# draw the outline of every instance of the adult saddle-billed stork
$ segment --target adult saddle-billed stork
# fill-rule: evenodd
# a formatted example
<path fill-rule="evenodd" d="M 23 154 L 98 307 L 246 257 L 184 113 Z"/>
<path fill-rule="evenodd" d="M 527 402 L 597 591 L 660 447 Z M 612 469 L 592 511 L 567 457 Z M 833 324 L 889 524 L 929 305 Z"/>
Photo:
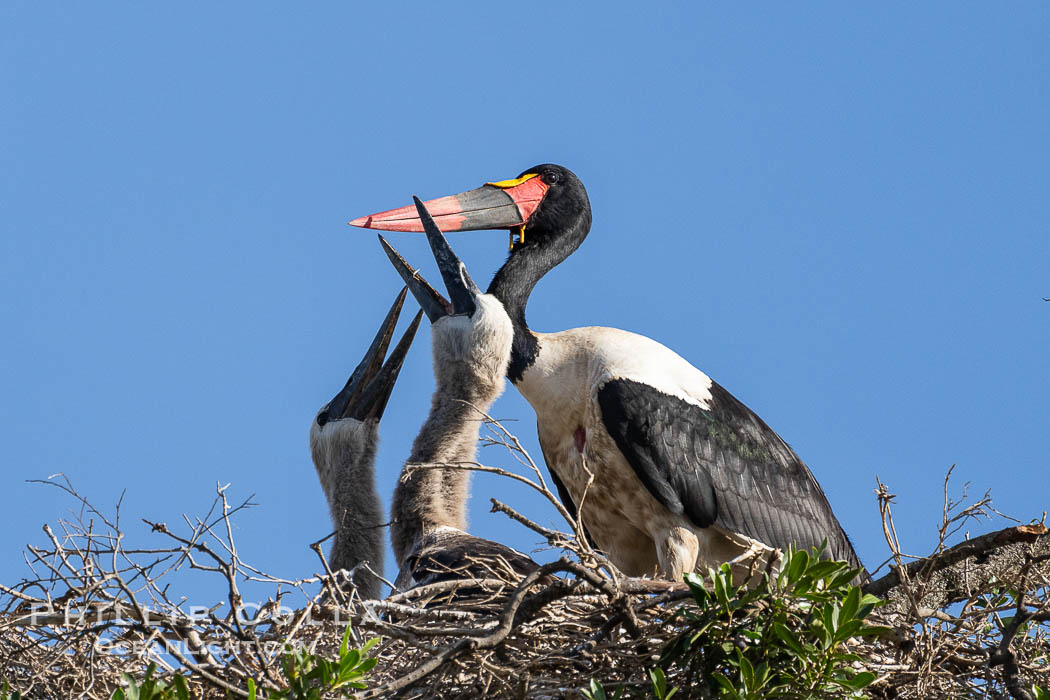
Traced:
<path fill-rule="evenodd" d="M 545 164 L 530 168 L 517 177 L 425 203 L 443 231 L 510 229 L 512 251 L 487 290 L 504 305 L 513 323 L 514 337 L 508 376 L 536 411 L 539 438 L 546 462 L 567 508 L 582 504 L 581 519 L 593 541 L 624 573 L 680 579 L 683 573 L 734 560 L 764 548 L 813 547 L 827 541 L 824 555 L 859 566 L 859 559 L 811 471 L 774 431 L 728 392 L 673 351 L 646 337 L 614 328 L 586 327 L 551 334 L 530 331 L 524 315 L 529 295 L 539 280 L 578 248 L 591 228 L 591 209 L 584 186 L 574 173 L 559 165 Z M 415 207 L 403 207 L 350 221 L 353 226 L 396 231 L 423 231 Z"/>

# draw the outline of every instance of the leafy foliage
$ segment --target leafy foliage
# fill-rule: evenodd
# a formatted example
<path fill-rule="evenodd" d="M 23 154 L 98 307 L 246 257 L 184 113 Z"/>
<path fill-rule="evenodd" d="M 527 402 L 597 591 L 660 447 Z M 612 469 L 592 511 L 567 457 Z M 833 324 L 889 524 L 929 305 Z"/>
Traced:
<path fill-rule="evenodd" d="M 820 561 L 818 552 L 789 551 L 778 575 L 767 575 L 751 588 L 736 586 L 728 563 L 717 570 L 709 570 L 707 580 L 696 574 L 685 575 L 695 603 L 678 611 L 686 628 L 667 645 L 660 659 L 660 668 L 673 673 L 678 682 L 702 695 L 745 700 L 764 698 L 847 698 L 864 697 L 862 690 L 876 679 L 875 673 L 857 669 L 862 659 L 849 651 L 849 639 L 878 633 L 884 629 L 869 624 L 864 620 L 881 601 L 851 584 L 861 570 L 850 568 L 846 562 Z M 659 685 L 653 676 L 654 696 L 670 697 L 662 676 Z"/>
<path fill-rule="evenodd" d="M 20 691 L 11 691 L 8 681 L 4 679 L 0 688 L 0 700 L 21 700 L 22 698 Z"/>
<path fill-rule="evenodd" d="M 652 689 L 653 695 L 656 700 L 670 700 L 677 692 L 677 688 L 668 689 L 665 675 L 663 670 L 657 667 L 649 670 L 649 674 L 652 684 Z"/>
<path fill-rule="evenodd" d="M 582 692 L 586 700 L 619 700 L 623 694 L 623 687 L 619 688 L 614 694 L 610 695 L 607 693 L 602 683 L 596 679 L 591 678 L 588 688 L 582 689 Z"/>
<path fill-rule="evenodd" d="M 371 638 L 359 649 L 349 647 L 350 626 L 347 626 L 340 648 L 338 660 L 330 660 L 315 656 L 307 649 L 287 650 L 282 661 L 282 669 L 289 684 L 286 689 L 271 692 L 267 698 L 286 700 L 320 700 L 332 693 L 346 697 L 352 696 L 354 690 L 367 688 L 362 678 L 377 664 L 377 658 L 367 656 L 367 652 L 380 642 L 379 638 Z M 249 694 L 254 698 L 254 684 L 249 682 Z"/>
<path fill-rule="evenodd" d="M 124 673 L 123 677 L 127 688 L 115 690 L 110 700 L 190 700 L 191 696 L 186 679 L 182 675 L 176 674 L 170 679 L 170 683 L 162 679 L 152 677 L 157 665 L 152 662 L 148 667 L 141 682 L 136 681 L 130 674 Z"/>
<path fill-rule="evenodd" d="M 652 686 L 651 685 L 652 696 L 657 700 L 671 700 L 677 693 L 677 688 L 668 689 L 665 675 L 663 670 L 659 668 L 653 668 L 648 671 Z M 588 688 L 582 689 L 582 693 L 587 700 L 620 700 L 624 693 L 624 687 L 618 688 L 614 694 L 609 695 L 601 682 L 596 679 L 591 679 Z"/>

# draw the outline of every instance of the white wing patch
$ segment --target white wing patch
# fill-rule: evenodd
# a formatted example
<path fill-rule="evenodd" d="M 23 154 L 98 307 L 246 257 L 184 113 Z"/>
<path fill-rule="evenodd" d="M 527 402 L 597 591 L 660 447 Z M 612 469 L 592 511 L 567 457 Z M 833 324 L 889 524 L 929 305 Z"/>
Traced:
<path fill-rule="evenodd" d="M 647 337 L 619 329 L 602 327 L 585 327 L 552 334 L 538 334 L 541 349 L 536 364 L 543 374 L 551 374 L 550 363 L 559 363 L 567 360 L 587 366 L 587 378 L 595 390 L 611 379 L 627 379 L 648 385 L 664 393 L 706 410 L 710 410 L 712 380 L 682 357 L 665 346 Z"/>

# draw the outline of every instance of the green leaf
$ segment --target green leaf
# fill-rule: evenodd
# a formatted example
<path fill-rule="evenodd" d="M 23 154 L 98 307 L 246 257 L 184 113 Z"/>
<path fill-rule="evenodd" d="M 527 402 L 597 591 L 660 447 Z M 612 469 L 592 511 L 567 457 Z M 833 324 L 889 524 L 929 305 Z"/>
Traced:
<path fill-rule="evenodd" d="M 768 662 L 764 661 L 756 667 L 754 672 L 755 678 L 755 691 L 759 690 L 767 684 L 770 679 L 770 671 Z"/>
<path fill-rule="evenodd" d="M 817 638 L 823 648 L 827 648 L 830 646 L 831 636 L 822 620 L 814 620 L 809 629 L 811 634 Z"/>
<path fill-rule="evenodd" d="M 731 681 L 725 676 L 717 672 L 714 677 L 716 681 L 728 695 L 732 700 L 740 700 L 740 694 Z"/>
<path fill-rule="evenodd" d="M 595 679 L 591 678 L 589 685 L 589 689 L 585 693 L 593 700 L 608 700 L 602 684 Z"/>
<path fill-rule="evenodd" d="M 347 624 L 345 628 L 343 636 L 341 642 L 339 651 L 340 657 L 346 654 L 348 650 L 349 646 L 349 641 L 351 630 L 350 624 Z"/>
<path fill-rule="evenodd" d="M 744 685 L 745 692 L 755 690 L 755 675 L 753 666 L 744 654 L 738 648 L 737 657 L 738 667 L 740 671 Z"/>
<path fill-rule="evenodd" d="M 248 692 L 248 700 L 257 700 L 257 692 L 256 685 L 253 678 L 249 678 L 247 682 Z"/>
<path fill-rule="evenodd" d="M 834 590 L 851 583 L 863 570 L 862 568 L 850 569 L 847 568 L 843 571 L 831 579 L 828 584 L 829 588 Z"/>
<path fill-rule="evenodd" d="M 835 561 L 816 561 L 809 566 L 804 572 L 806 576 L 816 580 L 824 579 L 838 572 L 843 568 L 843 563 Z"/>
<path fill-rule="evenodd" d="M 140 700 L 139 690 L 135 680 L 129 673 L 123 673 L 122 678 L 128 685 L 126 693 L 125 693 L 127 700 Z"/>
<path fill-rule="evenodd" d="M 692 588 L 699 588 L 706 591 L 704 588 L 704 580 L 702 576 L 694 572 L 688 572 L 684 574 L 683 579 L 686 584 Z"/>
<path fill-rule="evenodd" d="M 833 603 L 831 604 L 827 604 L 823 607 L 822 616 L 825 627 L 833 636 L 838 628 L 839 610 L 839 606 Z"/>
<path fill-rule="evenodd" d="M 658 668 L 653 668 L 648 671 L 652 684 L 654 696 L 659 700 L 663 700 L 666 693 L 666 681 L 663 670 Z"/>
<path fill-rule="evenodd" d="M 356 649 L 343 653 L 339 663 L 340 671 L 353 669 L 360 662 L 360 652 Z"/>
<path fill-rule="evenodd" d="M 859 587 L 851 587 L 850 590 L 842 604 L 840 615 L 840 619 L 844 622 L 852 620 L 855 616 L 860 606 L 861 592 Z"/>
<path fill-rule="evenodd" d="M 884 626 L 866 625 L 858 631 L 857 636 L 881 636 L 890 634 L 892 632 L 891 628 Z"/>
<path fill-rule="evenodd" d="M 178 700 L 191 700 L 188 684 L 185 677 L 179 674 L 176 674 L 173 679 L 173 686 Z"/>
<path fill-rule="evenodd" d="M 807 567 L 809 562 L 809 555 L 803 550 L 799 550 L 793 554 L 787 568 L 788 582 L 793 583 L 798 581 Z"/>
<path fill-rule="evenodd" d="M 762 641 L 763 637 L 762 630 L 756 627 L 756 629 L 746 629 L 740 630 L 740 634 L 750 640 L 757 643 Z"/>
<path fill-rule="evenodd" d="M 851 620 L 840 625 L 835 634 L 836 641 L 844 641 L 856 636 L 859 632 L 863 622 L 859 620 Z"/>
<path fill-rule="evenodd" d="M 868 671 L 864 671 L 858 673 L 846 682 L 852 689 L 860 690 L 869 685 L 877 678 L 876 674 Z"/>
<path fill-rule="evenodd" d="M 716 599 L 721 605 L 726 613 L 730 613 L 729 595 L 727 590 L 725 578 L 720 571 L 709 570 L 712 582 L 713 591 Z"/>
<path fill-rule="evenodd" d="M 804 656 L 806 652 L 804 648 L 798 640 L 786 626 L 780 622 L 776 622 L 773 626 L 774 632 L 797 656 Z"/>
<path fill-rule="evenodd" d="M 884 603 L 883 600 L 875 596 L 866 593 L 860 600 L 860 604 L 857 612 L 855 616 L 860 619 L 866 618 L 874 608 L 878 607 Z"/>

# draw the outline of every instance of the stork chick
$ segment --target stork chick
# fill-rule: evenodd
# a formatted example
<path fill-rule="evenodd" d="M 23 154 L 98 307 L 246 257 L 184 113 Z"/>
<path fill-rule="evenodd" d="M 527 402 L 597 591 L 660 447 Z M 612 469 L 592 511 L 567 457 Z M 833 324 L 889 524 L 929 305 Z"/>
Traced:
<path fill-rule="evenodd" d="M 338 394 L 319 411 L 311 425 L 309 441 L 314 465 L 327 500 L 335 531 L 329 559 L 331 568 L 351 570 L 359 595 L 365 599 L 380 599 L 381 581 L 372 571 L 381 574 L 383 570 L 385 547 L 383 512 L 376 488 L 374 464 L 378 444 L 379 422 L 421 319 L 419 312 L 385 363 L 384 358 L 408 290 L 402 289 L 363 359 Z"/>
<path fill-rule="evenodd" d="M 502 391 L 514 333 L 512 323 L 501 303 L 493 296 L 481 293 L 419 200 L 415 202 L 451 301 L 444 299 L 380 236 L 384 250 L 432 323 L 433 335 L 432 349 L 436 385 L 428 417 L 415 440 L 404 473 L 395 490 L 392 507 L 391 530 L 394 553 L 401 568 L 398 585 L 427 583 L 448 578 L 487 577 L 505 564 L 521 575 L 538 568 L 530 558 L 506 546 L 467 534 L 467 506 L 471 473 L 468 469 L 434 468 L 408 469 L 414 464 L 458 464 L 474 462 L 479 431 L 484 415 Z"/>

